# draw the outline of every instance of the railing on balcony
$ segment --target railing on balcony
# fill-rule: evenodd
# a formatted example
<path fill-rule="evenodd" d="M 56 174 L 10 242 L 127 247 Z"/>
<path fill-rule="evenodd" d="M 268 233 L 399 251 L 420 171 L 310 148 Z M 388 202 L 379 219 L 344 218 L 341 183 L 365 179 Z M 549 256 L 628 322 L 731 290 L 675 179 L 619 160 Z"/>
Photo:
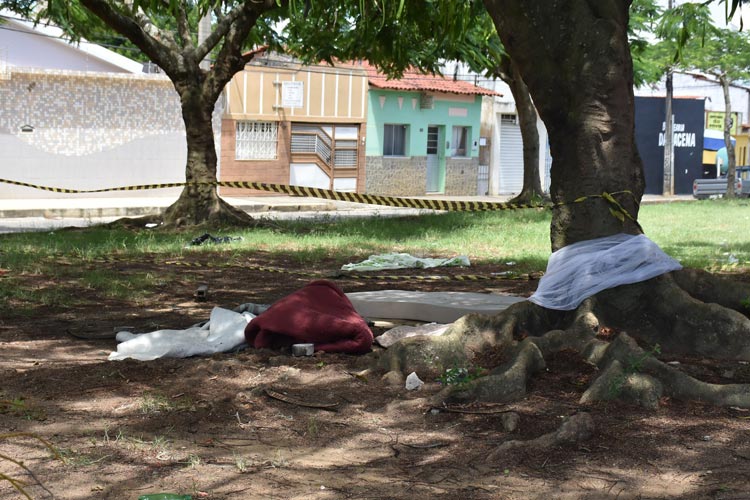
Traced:
<path fill-rule="evenodd" d="M 315 155 L 320 162 L 330 169 L 343 168 L 356 168 L 358 159 L 358 141 L 354 139 L 345 139 L 335 140 L 332 136 L 336 135 L 334 126 L 325 127 L 316 125 L 302 124 L 292 124 L 291 149 L 292 157 L 296 154 L 304 154 Z"/>

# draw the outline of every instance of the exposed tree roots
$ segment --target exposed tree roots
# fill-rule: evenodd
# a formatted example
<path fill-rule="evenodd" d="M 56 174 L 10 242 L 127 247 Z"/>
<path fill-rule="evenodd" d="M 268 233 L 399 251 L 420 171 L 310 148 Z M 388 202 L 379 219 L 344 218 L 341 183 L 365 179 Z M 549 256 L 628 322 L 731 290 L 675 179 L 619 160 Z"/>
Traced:
<path fill-rule="evenodd" d="M 549 196 L 539 190 L 532 188 L 524 187 L 522 191 L 517 195 L 509 200 L 508 203 L 515 204 L 527 204 L 545 202 L 551 201 L 550 200 Z"/>
<path fill-rule="evenodd" d="M 118 219 L 108 224 L 108 226 L 141 228 L 147 224 L 155 224 L 163 228 L 169 228 L 210 225 L 216 227 L 238 226 L 243 227 L 278 227 L 273 221 L 255 219 L 245 212 L 234 207 L 218 197 L 215 202 L 206 207 L 187 205 L 179 200 L 171 206 L 162 214 L 151 214 L 139 217 Z"/>
<path fill-rule="evenodd" d="M 525 397 L 529 379 L 546 367 L 546 359 L 563 350 L 578 352 L 583 359 L 597 368 L 599 374 L 579 399 L 581 404 L 618 399 L 655 410 L 663 397 L 699 401 L 715 405 L 750 408 L 750 384 L 714 384 L 701 381 L 658 359 L 660 355 L 683 355 L 713 359 L 750 360 L 750 323 L 749 315 L 750 285 L 737 283 L 703 272 L 687 270 L 661 276 L 649 281 L 608 290 L 584 301 L 575 311 L 565 312 L 547 310 L 528 302 L 515 304 L 497 316 L 468 315 L 459 320 L 441 337 L 413 337 L 394 344 L 378 361 L 392 380 L 414 371 L 423 379 L 435 378 L 451 367 L 469 367 L 489 358 L 500 360 L 488 375 L 458 386 L 449 386 L 435 396 L 431 404 L 479 402 L 513 402 Z M 554 432 L 529 441 L 508 441 L 495 450 L 487 460 L 519 447 L 544 448 L 587 440 L 594 431 L 593 419 L 586 413 L 579 413 L 570 417 Z M 603 327 L 616 335 L 599 335 Z"/>
<path fill-rule="evenodd" d="M 488 352 L 496 353 L 493 359 L 502 360 L 486 376 L 459 386 L 450 386 L 437 395 L 433 403 L 481 401 L 486 402 L 512 402 L 527 395 L 527 381 L 546 366 L 546 360 L 559 351 L 570 350 L 578 352 L 585 361 L 597 367 L 599 375 L 581 397 L 582 404 L 605 400 L 621 399 L 655 409 L 662 397 L 700 401 L 716 405 L 750 408 L 750 384 L 715 384 L 703 382 L 658 359 L 659 355 L 682 355 L 717 359 L 750 360 L 750 321 L 746 307 L 750 287 L 697 271 L 680 271 L 644 282 L 608 290 L 586 300 L 575 311 L 563 312 L 546 310 L 528 302 L 518 303 L 495 317 L 469 315 L 457 321 L 443 336 L 436 338 L 416 337 L 402 341 L 391 347 L 379 361 L 384 370 L 405 374 L 415 370 L 421 378 L 435 378 L 450 367 L 475 365 Z M 617 334 L 614 338 L 605 340 L 598 334 L 603 326 Z"/>
<path fill-rule="evenodd" d="M 247 213 L 234 207 L 213 193 L 212 196 L 196 197 L 190 198 L 184 190 L 179 199 L 166 210 L 163 217 L 164 226 L 185 226 L 209 223 L 224 225 L 251 225 L 255 222 Z"/>
<path fill-rule="evenodd" d="M 491 462 L 503 456 L 504 454 L 517 448 L 532 448 L 543 449 L 551 447 L 580 442 L 588 439 L 594 434 L 594 422 L 592 417 L 587 413 L 577 413 L 567 418 L 556 431 L 541 436 L 535 439 L 526 441 L 514 440 L 506 441 L 487 456 L 487 461 Z"/>

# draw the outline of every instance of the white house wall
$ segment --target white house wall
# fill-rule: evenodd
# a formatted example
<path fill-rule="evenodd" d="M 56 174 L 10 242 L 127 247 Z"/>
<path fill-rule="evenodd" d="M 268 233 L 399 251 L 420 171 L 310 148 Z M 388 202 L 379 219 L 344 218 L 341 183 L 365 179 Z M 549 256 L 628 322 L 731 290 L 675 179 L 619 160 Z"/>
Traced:
<path fill-rule="evenodd" d="M 495 123 L 493 132 L 492 155 L 490 174 L 490 195 L 514 195 L 519 193 L 523 187 L 523 144 L 519 124 L 502 123 L 502 115 L 509 115 L 517 116 L 514 103 L 495 103 Z M 536 124 L 539 140 L 539 170 L 540 182 L 543 189 L 548 188 L 550 183 L 548 166 L 550 161 L 547 145 L 548 141 L 546 127 L 538 116 Z"/>
<path fill-rule="evenodd" d="M 177 95 L 170 81 L 160 76 L 13 69 L 10 79 L 0 80 L 0 170 L 0 178 L 29 183 L 73 189 L 97 189 L 117 186 L 185 181 L 186 146 L 185 134 Z M 0 183 L 0 198 L 59 198 L 67 195 Z M 160 196 L 176 194 L 179 189 L 166 190 L 102 193 L 94 196 L 110 197 L 127 196 Z M 23 125 L 33 126 L 33 133 L 21 131 Z"/>
<path fill-rule="evenodd" d="M 61 38 L 62 31 L 55 27 L 40 25 L 34 27 L 31 22 L 15 20 L 7 11 L 0 11 L 0 16 L 4 16 L 4 23 L 0 25 L 0 67 L 4 64 L 13 67 L 103 72 L 133 73 L 142 72 L 142 65 L 97 45 L 82 41 L 77 45 L 69 44 Z"/>
<path fill-rule="evenodd" d="M 494 110 L 491 110 L 493 122 L 490 147 L 489 190 L 489 195 L 508 195 L 517 194 L 523 187 L 523 150 L 522 141 L 518 142 L 518 125 L 503 127 L 500 120 L 502 114 L 518 114 L 510 87 L 500 79 L 491 79 L 471 72 L 468 65 L 454 61 L 446 64 L 443 68 L 444 74 L 449 77 L 454 74 L 457 79 L 467 81 L 479 86 L 500 93 L 502 97 L 494 97 Z M 541 119 L 537 116 L 537 128 L 539 136 L 539 167 L 540 179 L 542 187 L 549 186 L 549 170 L 547 166 L 549 162 L 547 143 L 547 131 Z"/>

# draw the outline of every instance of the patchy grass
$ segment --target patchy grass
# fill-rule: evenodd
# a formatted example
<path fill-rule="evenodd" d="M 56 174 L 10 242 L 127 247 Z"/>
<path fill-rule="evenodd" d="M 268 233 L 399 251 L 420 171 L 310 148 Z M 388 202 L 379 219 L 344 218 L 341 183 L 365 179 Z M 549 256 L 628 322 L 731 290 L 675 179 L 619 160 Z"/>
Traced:
<path fill-rule="evenodd" d="M 165 267 L 163 273 L 129 271 L 121 274 L 116 266 L 102 267 L 101 262 L 155 261 L 162 262 L 177 258 L 188 261 L 209 255 L 217 262 L 243 262 L 259 251 L 275 254 L 312 269 L 321 261 L 334 259 L 343 263 L 360 261 L 375 253 L 404 252 L 420 257 L 445 257 L 466 254 L 473 263 L 512 265 L 517 273 L 544 271 L 549 254 L 550 211 L 532 209 L 500 212 L 431 214 L 400 218 L 334 219 L 318 221 L 276 221 L 274 228 L 191 228 L 190 232 L 119 229 L 107 227 L 0 235 L 0 314 L 12 312 L 21 316 L 36 306 L 66 307 L 84 299 L 79 292 L 82 288 L 102 297 L 134 300 L 144 303 L 160 288 L 174 282 L 180 270 Z M 748 200 L 708 200 L 642 206 L 640 220 L 647 235 L 685 266 L 724 271 L 750 267 L 750 204 Z M 242 238 L 225 244 L 190 246 L 191 239 L 204 233 Z M 27 290 L 23 285 L 23 275 L 44 276 L 48 284 Z"/>
<path fill-rule="evenodd" d="M 664 251 L 678 260 L 687 267 L 703 268 L 715 271 L 750 267 L 750 200 L 744 199 L 735 200 L 708 200 L 643 206 L 641 212 L 640 221 L 647 235 L 658 244 Z"/>
<path fill-rule="evenodd" d="M 27 420 L 41 421 L 46 420 L 47 416 L 43 409 L 28 404 L 24 397 L 3 398 L 0 401 L 0 414 L 8 414 L 20 417 Z"/>
<path fill-rule="evenodd" d="M 143 414 L 152 414 L 164 412 L 181 411 L 195 411 L 195 406 L 191 398 L 181 395 L 174 397 L 170 397 L 164 394 L 157 392 L 145 392 L 141 398 L 140 409 Z"/>
<path fill-rule="evenodd" d="M 0 442 L 11 440 L 30 439 L 35 440 L 40 443 L 50 451 L 53 459 L 59 459 L 64 461 L 60 453 L 52 445 L 49 441 L 33 433 L 21 432 L 8 433 L 0 434 Z M 4 453 L 0 452 L 0 463 L 7 462 L 21 470 L 27 475 L 32 478 L 34 482 L 42 488 L 51 497 L 55 497 L 40 480 L 35 474 L 23 461 Z M 19 479 L 11 475 L 0 471 L 0 483 L 6 482 L 21 495 L 26 498 L 32 498 L 26 489 L 29 485 L 27 481 Z"/>

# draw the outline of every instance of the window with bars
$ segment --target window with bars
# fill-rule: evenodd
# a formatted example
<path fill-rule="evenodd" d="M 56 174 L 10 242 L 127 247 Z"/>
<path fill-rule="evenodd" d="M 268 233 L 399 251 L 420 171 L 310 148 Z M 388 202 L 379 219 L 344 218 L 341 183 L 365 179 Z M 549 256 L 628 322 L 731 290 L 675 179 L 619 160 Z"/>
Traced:
<path fill-rule="evenodd" d="M 501 123 L 513 124 L 517 124 L 517 115 L 515 114 L 501 114 Z"/>
<path fill-rule="evenodd" d="M 237 121 L 236 126 L 236 160 L 271 160 L 277 158 L 278 131 L 278 122 Z"/>

